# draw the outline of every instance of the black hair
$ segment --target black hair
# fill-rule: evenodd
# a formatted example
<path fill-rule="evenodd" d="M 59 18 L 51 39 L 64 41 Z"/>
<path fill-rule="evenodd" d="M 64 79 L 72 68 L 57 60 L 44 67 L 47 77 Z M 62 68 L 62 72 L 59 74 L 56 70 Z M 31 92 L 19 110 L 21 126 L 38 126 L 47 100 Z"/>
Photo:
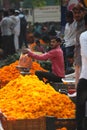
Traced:
<path fill-rule="evenodd" d="M 61 43 L 62 41 L 60 40 L 62 39 L 56 36 L 52 36 L 51 35 L 50 40 L 55 39 L 56 41 Z"/>
<path fill-rule="evenodd" d="M 56 38 L 56 41 L 61 43 L 61 38 Z"/>

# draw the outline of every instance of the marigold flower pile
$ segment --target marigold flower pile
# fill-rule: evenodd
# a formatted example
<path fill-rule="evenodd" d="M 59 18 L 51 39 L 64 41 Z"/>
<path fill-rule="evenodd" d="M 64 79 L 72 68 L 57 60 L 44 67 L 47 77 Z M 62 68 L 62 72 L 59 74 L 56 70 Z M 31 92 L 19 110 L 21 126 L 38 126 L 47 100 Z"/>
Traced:
<path fill-rule="evenodd" d="M 18 61 L 15 62 L 7 66 L 5 66 L 1 68 L 0 69 L 0 87 L 3 87 L 4 86 L 10 81 L 17 78 L 20 74 L 19 70 L 16 69 L 17 64 L 18 66 Z M 37 70 L 40 70 L 47 71 L 41 67 L 39 63 L 35 62 L 33 62 L 32 65 L 32 67 L 30 71 L 31 74 L 35 74 L 36 69 Z"/>
<path fill-rule="evenodd" d="M 1 89 L 0 90 L 0 107 L 2 111 L 7 117 L 8 119 L 12 118 L 17 119 L 23 119 L 36 118 L 48 115 L 50 116 L 54 116 L 58 118 L 75 118 L 75 104 L 71 101 L 67 95 L 63 94 L 61 94 L 53 89 L 53 87 L 48 84 L 46 84 L 38 79 L 35 75 L 28 75 L 24 76 L 20 75 L 19 77 L 9 82 L 6 86 Z"/>
<path fill-rule="evenodd" d="M 15 62 L 7 66 L 5 66 L 1 68 L 0 69 L 0 87 L 4 86 L 10 81 L 16 78 L 21 74 L 19 72 L 16 68 L 16 67 L 18 63 L 18 61 Z"/>

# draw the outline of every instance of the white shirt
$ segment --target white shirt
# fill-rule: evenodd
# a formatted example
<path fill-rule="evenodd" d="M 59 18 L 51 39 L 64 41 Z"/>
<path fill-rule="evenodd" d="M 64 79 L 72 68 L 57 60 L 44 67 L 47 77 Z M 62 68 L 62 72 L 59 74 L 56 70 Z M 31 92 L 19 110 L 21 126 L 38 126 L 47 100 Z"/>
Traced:
<path fill-rule="evenodd" d="M 10 17 L 4 17 L 1 21 L 0 23 L 2 36 L 9 36 L 13 34 L 13 24 L 14 26 L 12 19 L 11 21 Z"/>
<path fill-rule="evenodd" d="M 82 33 L 81 32 L 80 39 L 81 53 L 82 64 L 82 68 L 80 76 L 80 80 L 82 78 L 87 79 L 87 31 L 86 31 Z"/>
<path fill-rule="evenodd" d="M 69 47 L 75 45 L 76 32 L 76 28 L 77 24 L 75 20 L 74 22 L 70 24 L 68 23 L 66 23 L 64 34 L 64 38 L 65 42 L 64 45 L 65 43 L 65 47 Z"/>
<path fill-rule="evenodd" d="M 18 36 L 20 35 L 20 20 L 19 16 L 15 16 L 17 23 L 14 29 L 14 34 Z"/>
<path fill-rule="evenodd" d="M 10 18 L 10 20 L 11 18 L 14 24 L 13 29 L 13 35 L 14 33 L 14 29 L 17 23 L 17 20 L 15 16 L 13 15 L 9 16 Z"/>
<path fill-rule="evenodd" d="M 20 20 L 19 16 L 17 16 L 11 15 L 10 17 L 14 22 L 15 25 L 14 28 L 13 32 L 14 34 L 19 36 L 20 32 Z"/>

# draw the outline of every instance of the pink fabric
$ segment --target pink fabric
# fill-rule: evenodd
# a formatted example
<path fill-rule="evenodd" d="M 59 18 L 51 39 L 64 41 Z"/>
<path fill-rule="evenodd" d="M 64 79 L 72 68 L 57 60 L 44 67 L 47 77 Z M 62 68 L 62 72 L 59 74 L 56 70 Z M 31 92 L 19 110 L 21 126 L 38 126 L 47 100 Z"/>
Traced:
<path fill-rule="evenodd" d="M 49 51 L 46 53 L 39 55 L 36 54 L 30 51 L 28 54 L 28 55 L 37 60 L 50 60 L 52 64 L 52 72 L 57 76 L 63 78 L 61 77 L 65 77 L 65 73 L 64 62 L 63 52 L 61 48 L 59 46 L 55 49 L 51 49 L 53 50 Z"/>
<path fill-rule="evenodd" d="M 80 2 L 80 0 L 69 0 L 68 3 L 68 7 L 67 5 L 68 10 L 72 10 L 74 6 Z"/>

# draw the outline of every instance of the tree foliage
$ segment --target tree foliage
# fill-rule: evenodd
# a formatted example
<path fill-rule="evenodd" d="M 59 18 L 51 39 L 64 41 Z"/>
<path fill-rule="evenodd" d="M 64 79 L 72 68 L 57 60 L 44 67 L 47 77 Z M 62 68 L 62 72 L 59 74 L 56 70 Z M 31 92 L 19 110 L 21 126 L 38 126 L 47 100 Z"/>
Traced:
<path fill-rule="evenodd" d="M 41 7 L 45 5 L 46 5 L 46 0 L 32 0 L 32 5 L 36 7 Z"/>
<path fill-rule="evenodd" d="M 24 6 L 29 7 L 41 7 L 46 5 L 48 1 L 49 0 L 9 0 L 11 4 L 12 3 L 17 3 L 23 1 L 24 2 Z M 58 5 L 59 4 L 61 0 L 54 0 L 55 5 Z"/>
<path fill-rule="evenodd" d="M 30 6 L 28 7 L 41 7 L 45 5 L 46 5 L 46 0 L 24 0 L 24 6 L 26 7 Z"/>
<path fill-rule="evenodd" d="M 55 0 L 55 2 L 58 6 L 61 2 L 61 0 Z"/>
<path fill-rule="evenodd" d="M 20 2 L 22 0 L 8 0 L 12 3 Z"/>

